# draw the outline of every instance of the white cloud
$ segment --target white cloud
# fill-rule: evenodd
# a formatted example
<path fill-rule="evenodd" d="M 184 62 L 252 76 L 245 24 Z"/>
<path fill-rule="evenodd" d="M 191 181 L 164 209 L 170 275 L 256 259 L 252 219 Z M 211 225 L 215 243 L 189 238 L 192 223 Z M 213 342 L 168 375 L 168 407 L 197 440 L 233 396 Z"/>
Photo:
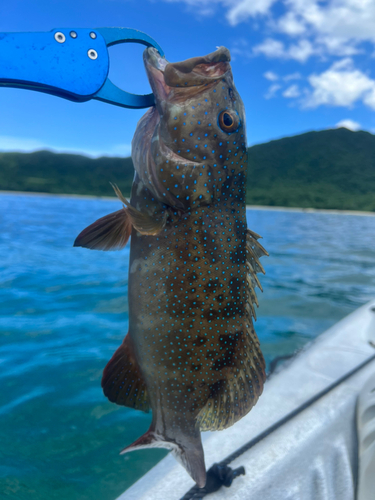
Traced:
<path fill-rule="evenodd" d="M 214 15 L 216 11 L 216 7 L 220 5 L 226 9 L 226 16 L 230 24 L 236 25 L 256 16 L 274 16 L 274 25 L 279 31 L 292 36 L 300 35 L 309 31 L 318 34 L 347 39 L 369 40 L 374 41 L 375 37 L 374 29 L 375 19 L 375 0 L 328 0 L 324 1 L 318 0 L 284 0 L 283 5 L 285 13 L 276 19 L 276 14 L 272 8 L 274 4 L 282 2 L 275 0 L 164 0 L 168 2 L 184 3 L 199 12 Z"/>
<path fill-rule="evenodd" d="M 375 84 L 365 96 L 364 95 L 363 103 L 375 110 Z M 375 83 L 375 81 L 373 82 Z"/>
<path fill-rule="evenodd" d="M 216 8 L 219 4 L 227 10 L 226 17 L 229 23 L 234 26 L 244 21 L 247 21 L 249 18 L 267 14 L 272 6 L 278 0 L 163 0 L 170 3 L 183 3 L 201 15 L 214 15 L 216 12 Z"/>
<path fill-rule="evenodd" d="M 258 45 L 253 48 L 253 52 L 256 54 L 262 53 L 269 58 L 294 59 L 300 62 L 304 62 L 314 53 L 314 49 L 311 43 L 307 40 L 300 40 L 297 44 L 293 44 L 287 47 L 280 41 L 272 38 L 267 38 L 264 42 Z"/>
<path fill-rule="evenodd" d="M 165 2 L 170 3 L 183 3 L 185 4 L 200 15 L 209 16 L 214 15 L 216 6 L 219 4 L 223 4 L 225 6 L 229 7 L 231 2 L 223 0 L 164 0 Z"/>
<path fill-rule="evenodd" d="M 258 15 L 267 14 L 270 9 L 276 0 L 239 0 L 230 2 L 230 6 L 231 5 L 227 14 L 227 18 L 230 24 L 236 25 L 250 17 L 254 17 Z"/>
<path fill-rule="evenodd" d="M 281 88 L 281 85 L 277 84 L 274 84 L 270 86 L 267 93 L 266 93 L 264 97 L 267 99 L 270 99 L 276 96 L 277 91 Z"/>
<path fill-rule="evenodd" d="M 296 73 L 289 74 L 284 76 L 283 79 L 283 80 L 287 82 L 293 80 L 301 79 L 302 77 L 300 73 L 298 72 L 294 72 Z"/>
<path fill-rule="evenodd" d="M 216 15 L 218 5 L 225 9 L 227 21 L 233 26 L 254 19 L 261 20 L 265 22 L 269 32 L 280 33 L 297 39 L 300 43 L 304 40 L 304 46 L 296 45 L 297 56 L 291 58 L 303 62 L 313 54 L 320 55 L 352 56 L 361 51 L 360 45 L 365 41 L 375 43 L 375 0 L 286 0 L 282 2 L 278 0 L 164 0 L 164 1 L 184 3 L 200 14 L 207 15 Z M 285 12 L 280 15 L 280 9 L 272 8 L 277 4 L 282 7 Z M 309 49 L 306 44 L 306 40 L 312 45 Z M 309 56 L 304 55 L 304 49 L 308 51 Z M 258 54 L 267 53 L 258 50 Z"/>
<path fill-rule="evenodd" d="M 365 41 L 375 42 L 375 0 L 330 0 L 323 2 L 319 0 L 286 0 L 286 13 L 274 22 L 279 31 L 289 36 L 304 35 L 308 33 L 312 42 L 318 53 L 325 53 L 338 56 L 350 56 L 360 52 L 358 45 Z"/>
<path fill-rule="evenodd" d="M 330 35 L 324 35 L 316 38 L 316 44 L 320 47 L 321 53 L 326 53 L 330 55 L 343 56 L 351 56 L 364 52 L 358 48 L 358 42 L 351 40 L 347 40 L 342 37 L 334 37 Z"/>
<path fill-rule="evenodd" d="M 335 63 L 327 70 L 319 75 L 313 74 L 308 79 L 313 89 L 303 104 L 307 107 L 316 107 L 320 105 L 325 105 L 351 107 L 356 101 L 361 101 L 370 107 L 375 110 L 375 80 L 373 80 L 367 75 L 354 67 L 353 61 L 349 57 Z"/>
<path fill-rule="evenodd" d="M 359 102 L 375 111 L 375 74 L 356 68 L 353 61 L 361 55 L 361 64 L 373 62 L 371 57 L 375 58 L 375 0 L 163 0 L 185 3 L 197 11 L 216 13 L 224 10 L 227 21 L 232 26 L 251 21 L 257 33 L 256 41 L 251 50 L 249 39 L 234 47 L 232 52 L 246 58 L 255 56 L 284 61 L 293 61 L 304 64 L 314 57 L 319 59 L 319 69 L 308 77 L 309 89 L 292 85 L 292 80 L 302 79 L 298 72 L 283 76 L 268 70 L 263 76 L 272 84 L 265 95 L 268 100 L 278 94 L 290 99 L 299 99 L 299 104 L 303 107 L 334 106 L 351 107 Z M 331 64 L 337 57 L 343 60 Z M 322 63 L 326 64 L 324 72 L 321 68 Z"/>
<path fill-rule="evenodd" d="M 312 55 L 316 52 L 316 48 L 315 50 L 313 46 L 308 40 L 302 40 L 297 43 L 299 44 L 295 44 L 289 47 L 289 57 L 296 60 L 300 62 L 304 62 Z"/>
<path fill-rule="evenodd" d="M 306 26 L 297 16 L 295 12 L 289 11 L 282 17 L 278 20 L 277 25 L 278 30 L 289 35 L 300 35 L 306 32 Z"/>
<path fill-rule="evenodd" d="M 348 129 L 352 131 L 357 131 L 361 129 L 361 125 L 357 122 L 354 121 L 350 119 L 344 119 L 340 121 L 334 126 L 337 128 L 339 128 L 343 127 Z"/>
<path fill-rule="evenodd" d="M 263 76 L 270 81 L 277 81 L 279 78 L 279 76 L 273 72 L 272 71 L 268 71 L 264 73 Z"/>
<path fill-rule="evenodd" d="M 22 152 L 27 153 L 42 150 L 48 150 L 59 153 L 81 154 L 93 157 L 108 156 L 130 156 L 131 150 L 131 144 L 121 144 L 112 146 L 107 149 L 100 150 L 88 148 L 83 148 L 77 149 L 73 147 L 65 146 L 57 146 L 45 143 L 39 140 L 35 139 L 26 138 L 2 135 L 0 135 L 0 152 Z"/>
<path fill-rule="evenodd" d="M 295 98 L 300 96 L 300 91 L 298 85 L 294 84 L 295 85 L 292 85 L 285 90 L 282 95 L 287 98 Z"/>
<path fill-rule="evenodd" d="M 365 39 L 374 40 L 375 4 L 374 0 L 333 0 L 322 2 L 319 0 L 287 0 L 287 6 L 301 22 L 305 23 L 317 33 L 326 34 L 336 37 L 342 37 L 345 39 L 357 38 L 363 40 Z"/>
<path fill-rule="evenodd" d="M 277 40 L 271 38 L 267 38 L 264 42 L 258 45 L 253 48 L 253 53 L 257 54 L 261 53 L 270 58 L 284 58 L 286 54 L 286 51 L 283 43 Z"/>

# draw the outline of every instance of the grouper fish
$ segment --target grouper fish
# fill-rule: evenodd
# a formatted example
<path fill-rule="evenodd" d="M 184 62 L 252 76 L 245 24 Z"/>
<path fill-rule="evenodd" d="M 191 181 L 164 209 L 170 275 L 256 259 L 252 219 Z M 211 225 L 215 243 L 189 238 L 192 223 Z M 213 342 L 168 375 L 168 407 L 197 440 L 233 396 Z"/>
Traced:
<path fill-rule="evenodd" d="M 265 378 L 265 363 L 253 325 L 256 301 L 255 286 L 261 288 L 256 272 L 265 272 L 258 258 L 267 253 L 258 241 L 259 236 L 246 227 L 246 172 L 247 164 L 245 114 L 243 103 L 234 85 L 228 48 L 219 47 L 214 53 L 171 64 L 152 47 L 144 51 L 144 62 L 156 102 L 139 121 L 132 143 L 132 155 L 135 171 L 130 202 L 113 186 L 124 207 L 94 222 L 77 237 L 75 246 L 104 250 L 120 249 L 131 239 L 129 271 L 129 331 L 105 368 L 102 380 L 104 393 L 110 401 L 146 412 L 152 409 L 152 422 L 148 431 L 122 452 L 153 447 L 169 448 L 200 488 L 206 484 L 206 472 L 200 431 L 226 429 L 248 413 L 261 395 Z"/>

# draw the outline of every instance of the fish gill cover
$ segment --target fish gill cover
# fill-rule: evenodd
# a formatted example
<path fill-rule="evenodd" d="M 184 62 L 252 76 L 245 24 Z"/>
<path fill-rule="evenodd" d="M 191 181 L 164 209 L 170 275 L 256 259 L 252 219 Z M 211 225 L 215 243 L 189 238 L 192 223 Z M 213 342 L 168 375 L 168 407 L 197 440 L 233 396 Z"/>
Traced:
<path fill-rule="evenodd" d="M 200 431 L 226 429 L 247 414 L 260 397 L 265 379 L 265 364 L 253 323 L 256 301 L 255 286 L 261 287 L 256 272 L 264 272 L 258 258 L 267 253 L 258 242 L 259 236 L 246 227 L 246 175 L 247 161 L 244 105 L 234 85 L 228 48 L 220 47 L 214 53 L 177 63 L 169 63 L 152 47 L 144 52 L 145 67 L 155 96 L 156 105 L 148 110 L 138 123 L 132 145 L 135 173 L 130 203 L 114 185 L 115 192 L 124 204 L 122 209 L 95 222 L 76 237 L 75 246 L 104 250 L 121 249 L 131 239 L 129 274 L 129 332 L 105 368 L 102 380 L 103 391 L 111 402 L 145 411 L 152 410 L 152 422 L 149 430 L 122 452 L 148 447 L 169 448 L 201 488 L 206 484 L 206 473 Z"/>

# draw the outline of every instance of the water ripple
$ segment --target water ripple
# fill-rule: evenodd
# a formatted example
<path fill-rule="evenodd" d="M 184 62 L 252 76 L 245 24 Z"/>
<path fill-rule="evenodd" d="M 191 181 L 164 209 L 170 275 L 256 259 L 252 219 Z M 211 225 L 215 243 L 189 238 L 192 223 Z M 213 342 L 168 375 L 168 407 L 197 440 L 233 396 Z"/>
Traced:
<path fill-rule="evenodd" d="M 166 454 L 160 450 L 143 450 L 129 457 L 119 457 L 117 453 L 147 430 L 151 416 L 110 404 L 100 392 L 101 372 L 126 333 L 128 326 L 127 283 L 129 248 L 119 252 L 93 252 L 71 246 L 82 229 L 98 218 L 121 208 L 119 201 L 5 194 L 0 196 L 0 380 L 0 436 L 1 448 L 0 489 L 8 498 L 69 499 L 74 500 L 113 499 Z M 263 243 L 271 256 L 262 260 L 267 274 L 260 277 L 264 290 L 259 299 L 260 305 L 256 327 L 268 363 L 274 356 L 293 353 L 341 318 L 375 296 L 375 217 L 281 211 L 248 210 L 248 226 L 263 236 Z"/>

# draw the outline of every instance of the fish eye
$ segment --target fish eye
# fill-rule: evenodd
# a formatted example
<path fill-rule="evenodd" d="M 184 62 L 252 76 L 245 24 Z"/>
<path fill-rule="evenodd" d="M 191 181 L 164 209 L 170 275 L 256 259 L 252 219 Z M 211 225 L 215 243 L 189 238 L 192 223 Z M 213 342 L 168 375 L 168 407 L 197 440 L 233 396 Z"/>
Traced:
<path fill-rule="evenodd" d="M 219 125 L 222 130 L 226 132 L 232 132 L 237 129 L 239 124 L 237 116 L 235 116 L 226 110 L 222 111 L 219 115 Z"/>

